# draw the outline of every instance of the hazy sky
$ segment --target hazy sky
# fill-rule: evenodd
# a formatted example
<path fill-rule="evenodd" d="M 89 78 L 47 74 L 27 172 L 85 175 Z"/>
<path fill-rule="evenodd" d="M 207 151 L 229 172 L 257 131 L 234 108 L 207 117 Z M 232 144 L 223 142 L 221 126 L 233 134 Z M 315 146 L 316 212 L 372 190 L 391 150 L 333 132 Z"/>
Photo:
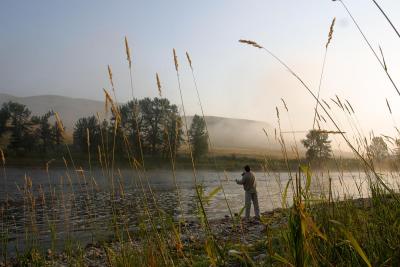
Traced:
<path fill-rule="evenodd" d="M 110 88 L 107 77 L 107 63 L 112 66 L 119 102 L 127 101 L 130 97 L 129 77 L 123 41 L 125 35 L 129 38 L 133 59 L 135 97 L 156 96 L 155 72 L 159 73 L 162 81 L 164 94 L 175 103 L 179 103 L 176 78 L 172 59 L 172 48 L 177 48 L 182 74 L 182 86 L 188 113 L 193 114 L 199 111 L 187 62 L 184 57 L 185 50 L 191 54 L 202 99 L 207 114 L 267 121 L 276 126 L 275 106 L 282 108 L 280 97 L 288 103 L 291 121 L 295 130 L 305 130 L 311 127 L 314 102 L 296 80 L 270 57 L 259 50 L 239 44 L 237 40 L 242 38 L 255 40 L 272 50 L 290 65 L 316 90 L 318 83 L 326 40 L 332 18 L 337 17 L 334 37 L 328 54 L 326 71 L 321 94 L 323 98 L 329 98 L 337 94 L 351 102 L 365 131 L 373 128 L 376 134 L 394 134 L 393 125 L 400 112 L 400 99 L 340 4 L 329 0 L 191 1 L 106 1 L 99 0 L 73 1 L 50 0 L 46 1 L 12 1 L 2 0 L 0 6 L 0 92 L 21 96 L 52 94 L 103 100 L 102 87 Z M 370 0 L 347 0 L 346 2 L 375 48 L 382 45 L 389 70 L 400 85 L 400 41 Z M 400 26 L 400 0 L 380 0 L 379 2 L 391 18 L 394 24 Z M 387 110 L 385 98 L 389 98 L 395 117 L 391 118 Z M 347 129 L 349 125 L 345 117 L 338 115 L 342 126 Z M 289 128 L 287 116 L 283 116 L 282 123 L 285 129 Z"/>

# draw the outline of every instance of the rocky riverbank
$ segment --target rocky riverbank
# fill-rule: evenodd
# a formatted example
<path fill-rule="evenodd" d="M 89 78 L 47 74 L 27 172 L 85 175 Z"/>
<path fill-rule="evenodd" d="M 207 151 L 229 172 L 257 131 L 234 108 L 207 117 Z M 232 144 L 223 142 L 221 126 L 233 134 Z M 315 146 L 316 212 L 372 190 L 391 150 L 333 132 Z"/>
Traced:
<path fill-rule="evenodd" d="M 236 213 L 233 219 L 227 215 L 220 219 L 210 220 L 209 225 L 214 239 L 225 255 L 225 265 L 230 266 L 241 266 L 238 257 L 259 265 L 274 262 L 269 252 L 283 250 L 282 235 L 287 228 L 289 209 L 276 209 L 272 211 L 262 213 L 261 220 L 248 220 L 240 219 Z M 89 244 L 82 248 L 75 245 L 69 251 L 55 252 L 49 250 L 45 252 L 31 251 L 16 258 L 10 259 L 7 263 L 1 262 L 0 267 L 19 266 L 105 266 L 140 266 L 141 264 L 136 264 L 138 260 L 148 257 L 146 248 L 149 244 L 147 238 L 138 232 L 130 232 L 131 240 L 123 243 L 112 240 Z M 190 220 L 174 226 L 175 230 L 180 228 L 179 234 L 172 229 L 166 230 L 166 249 L 177 259 L 175 263 L 180 262 L 186 266 L 185 257 L 189 255 L 191 262 L 195 262 L 199 266 L 208 266 L 209 264 L 205 247 L 207 236 L 203 225 L 197 220 Z M 336 202 L 335 206 L 349 203 L 359 212 L 371 210 L 371 199 L 363 198 Z M 119 262 L 121 258 L 126 261 L 127 254 L 131 260 L 128 264 Z M 158 225 L 157 229 L 159 233 L 163 231 L 162 227 Z M 325 207 L 317 204 L 313 208 Z M 152 251 L 152 257 L 159 252 Z M 147 229 L 150 230 L 150 226 L 146 224 Z"/>
<path fill-rule="evenodd" d="M 209 221 L 210 227 L 217 243 L 229 247 L 228 251 L 228 255 L 234 257 L 241 253 L 235 250 L 235 245 L 247 246 L 251 252 L 253 260 L 257 262 L 263 261 L 267 258 L 265 249 L 257 249 L 260 243 L 265 243 L 267 232 L 282 228 L 287 224 L 287 217 L 284 210 L 280 209 L 263 213 L 261 221 L 253 219 L 248 221 L 238 219 L 238 217 L 233 219 L 227 215 L 223 218 Z M 30 262 L 40 259 L 41 263 L 46 266 L 69 266 L 73 265 L 84 266 L 110 266 L 110 252 L 117 254 L 128 246 L 132 246 L 140 253 L 142 240 L 136 239 L 131 242 L 123 244 L 119 242 L 105 242 L 93 244 L 89 244 L 84 248 L 75 251 L 73 255 L 66 252 L 55 253 L 48 249 L 44 256 L 37 252 L 31 252 L 28 256 L 11 259 L 6 265 L 4 262 L 0 264 L 1 267 L 6 266 L 33 266 Z M 204 247 L 206 236 L 204 229 L 198 221 L 187 221 L 181 225 L 180 243 L 182 246 L 182 250 L 190 249 L 192 253 L 204 254 Z"/>

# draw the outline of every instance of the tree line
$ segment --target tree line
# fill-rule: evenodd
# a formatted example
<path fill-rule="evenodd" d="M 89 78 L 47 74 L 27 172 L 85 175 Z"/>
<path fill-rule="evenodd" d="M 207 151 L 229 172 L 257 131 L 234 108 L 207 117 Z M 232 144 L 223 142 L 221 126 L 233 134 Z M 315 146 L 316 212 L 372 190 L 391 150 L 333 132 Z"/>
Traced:
<path fill-rule="evenodd" d="M 104 120 L 97 115 L 79 118 L 73 127 L 72 144 L 68 144 L 72 152 L 97 154 L 101 151 L 109 155 L 114 154 L 116 158 L 126 157 L 127 153 L 138 158 L 145 156 L 161 158 L 175 158 L 184 141 L 183 122 L 179 112 L 178 107 L 165 98 L 145 98 L 140 100 L 135 99 L 117 107 L 117 115 L 113 111 Z M 55 113 L 51 111 L 39 116 L 33 116 L 31 111 L 24 105 L 14 102 L 6 102 L 0 110 L 0 147 L 10 155 L 23 156 L 31 153 L 46 155 L 50 153 L 64 151 L 66 141 L 62 132 L 55 119 Z M 205 122 L 202 117 L 195 115 L 190 126 L 189 135 L 189 140 L 195 159 L 205 156 L 208 152 L 208 137 L 206 132 Z"/>
<path fill-rule="evenodd" d="M 180 147 L 182 146 L 184 138 L 183 129 L 183 123 L 178 108 L 175 104 L 171 104 L 168 99 L 155 97 L 129 101 L 127 104 L 120 105 L 109 120 L 103 119 L 101 122 L 98 116 L 92 116 L 81 118 L 75 123 L 73 134 L 73 144 L 74 148 L 84 153 L 96 153 L 104 149 L 108 154 L 113 153 L 116 157 L 120 157 L 130 153 L 137 158 L 141 158 L 141 156 L 148 156 L 160 158 L 175 158 Z M 208 150 L 208 138 L 205 128 L 205 120 L 196 114 L 192 121 L 189 132 L 189 139 L 195 160 L 207 154 Z"/>
<path fill-rule="evenodd" d="M 313 129 L 308 132 L 305 139 L 301 140 L 302 143 L 306 149 L 306 159 L 310 162 L 322 162 L 332 157 L 332 151 L 331 142 L 328 138 L 328 131 L 317 130 Z M 388 146 L 383 137 L 379 136 L 375 136 L 371 138 L 369 145 L 366 139 L 363 145 L 365 149 L 364 157 L 371 161 L 380 162 L 391 158 L 392 155 L 396 159 L 400 159 L 400 139 L 391 138 L 387 137 L 388 141 L 394 145 L 394 149 L 390 151 Z"/>
<path fill-rule="evenodd" d="M 42 154 L 46 154 L 59 151 L 65 141 L 61 130 L 54 118 L 55 114 L 53 111 L 49 111 L 42 115 L 37 116 L 33 116 L 31 111 L 24 105 L 11 101 L 3 104 L 0 110 L 0 147 L 2 147 L 6 150 L 8 154 L 12 154 L 16 156 L 23 156 L 33 152 Z"/>
<path fill-rule="evenodd" d="M 184 141 L 183 122 L 177 106 L 171 103 L 167 98 L 153 98 L 135 99 L 117 107 L 118 113 L 118 119 L 114 111 L 108 118 L 100 120 L 98 116 L 94 115 L 77 119 L 73 129 L 72 150 L 78 153 L 89 153 L 96 154 L 100 151 L 110 154 L 114 153 L 116 157 L 125 157 L 128 152 L 139 159 L 142 155 L 160 158 L 175 158 Z M 53 153 L 64 152 L 66 141 L 62 131 L 56 121 L 55 113 L 51 110 L 41 115 L 34 115 L 25 105 L 11 101 L 3 104 L 0 110 L 0 146 L 8 155 L 23 156 L 30 154 L 47 155 Z M 306 149 L 306 159 L 311 162 L 321 162 L 332 157 L 331 142 L 328 138 L 328 133 L 320 130 L 310 130 L 305 139 L 301 141 Z M 195 160 L 208 154 L 208 136 L 206 130 L 206 123 L 202 117 L 195 115 L 192 120 L 189 131 L 189 141 Z M 366 147 L 366 156 L 370 159 L 376 161 L 382 161 L 389 158 L 392 153 L 396 158 L 400 158 L 400 139 L 393 139 L 394 150 L 390 152 L 387 144 L 382 137 L 373 137 Z"/>
<path fill-rule="evenodd" d="M 115 113 L 107 119 L 100 120 L 98 116 L 93 115 L 88 117 L 79 118 L 75 124 L 73 130 L 72 149 L 77 152 L 97 154 L 100 150 L 108 154 L 113 153 L 117 157 L 125 157 L 128 152 L 137 158 L 148 156 L 160 158 L 175 158 L 183 143 L 184 138 L 183 129 L 183 123 L 177 106 L 171 103 L 167 98 L 152 98 L 137 99 L 118 106 L 118 119 Z M 30 153 L 45 155 L 64 151 L 66 141 L 61 129 L 55 119 L 55 113 L 51 110 L 41 115 L 34 115 L 25 105 L 11 101 L 3 104 L 0 110 L 0 147 L 10 155 L 19 156 L 24 156 Z M 302 143 L 306 149 L 306 159 L 311 162 L 319 162 L 329 159 L 332 155 L 331 142 L 328 138 L 328 133 L 320 130 L 310 130 Z M 195 115 L 192 120 L 189 131 L 189 142 L 195 159 L 199 159 L 208 153 L 208 136 L 206 130 L 206 123 L 202 117 Z M 370 160 L 382 161 L 390 157 L 390 151 L 382 137 L 373 137 L 370 143 L 366 148 L 366 155 Z M 400 139 L 393 139 L 395 147 L 392 154 L 400 159 Z"/>

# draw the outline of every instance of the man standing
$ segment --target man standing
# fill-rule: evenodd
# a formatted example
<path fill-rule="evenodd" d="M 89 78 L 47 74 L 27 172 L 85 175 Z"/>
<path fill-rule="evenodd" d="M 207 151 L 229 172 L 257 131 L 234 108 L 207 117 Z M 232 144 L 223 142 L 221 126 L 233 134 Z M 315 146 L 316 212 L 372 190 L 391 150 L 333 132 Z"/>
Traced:
<path fill-rule="evenodd" d="M 242 179 L 238 180 L 237 178 L 236 183 L 239 184 L 243 185 L 245 192 L 245 213 L 246 219 L 249 219 L 250 217 L 251 202 L 253 202 L 254 208 L 255 218 L 258 219 L 260 218 L 260 214 L 256 186 L 256 180 L 254 175 L 250 170 L 250 168 L 247 164 L 244 168 L 245 172 L 242 175 Z"/>

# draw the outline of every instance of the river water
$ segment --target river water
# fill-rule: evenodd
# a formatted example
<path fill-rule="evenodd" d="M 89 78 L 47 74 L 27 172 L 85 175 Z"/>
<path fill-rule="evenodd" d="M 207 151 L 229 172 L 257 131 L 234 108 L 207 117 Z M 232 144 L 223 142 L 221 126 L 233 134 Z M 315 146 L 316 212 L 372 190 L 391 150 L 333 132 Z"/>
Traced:
<path fill-rule="evenodd" d="M 221 218 L 230 214 L 228 204 L 233 214 L 238 213 L 244 205 L 244 192 L 241 186 L 236 184 L 235 179 L 241 178 L 241 172 L 218 172 L 207 170 L 198 170 L 195 178 L 192 170 L 180 170 L 175 173 L 175 180 L 173 173 L 169 170 L 148 171 L 145 173 L 132 170 L 117 170 L 112 174 L 101 170 L 85 171 L 74 171 L 62 169 L 53 170 L 8 168 L 0 181 L 0 201 L 2 208 L 0 226 L 4 243 L 10 253 L 23 249 L 33 238 L 43 248 L 49 248 L 52 240 L 60 246 L 67 237 L 81 241 L 83 245 L 93 241 L 92 238 L 103 238 L 112 232 L 111 222 L 114 217 L 120 222 L 132 229 L 136 227 L 140 216 L 146 208 L 152 213 L 162 210 L 176 220 L 181 217 L 191 221 L 197 218 L 197 199 L 194 179 L 200 185 L 205 196 L 219 186 L 224 187 L 204 205 L 209 218 Z M 368 182 L 364 173 L 354 172 L 334 173 L 319 173 L 313 175 L 310 189 L 316 198 L 328 197 L 329 185 L 329 177 L 331 177 L 333 199 L 369 197 Z M 255 172 L 261 212 L 282 207 L 282 196 L 289 179 L 296 174 L 284 172 Z M 385 180 L 390 186 L 397 189 L 398 174 L 385 173 Z M 290 205 L 292 196 L 292 187 L 288 186 L 286 202 Z"/>

